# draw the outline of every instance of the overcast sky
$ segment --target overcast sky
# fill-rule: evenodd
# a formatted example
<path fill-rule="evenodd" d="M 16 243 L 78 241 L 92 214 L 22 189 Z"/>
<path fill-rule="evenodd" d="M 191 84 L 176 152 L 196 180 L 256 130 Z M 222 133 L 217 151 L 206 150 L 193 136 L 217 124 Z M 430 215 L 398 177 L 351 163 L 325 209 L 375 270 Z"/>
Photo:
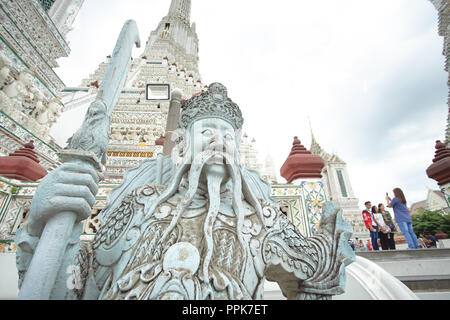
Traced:
<path fill-rule="evenodd" d="M 290 152 L 294 136 L 298 136 L 304 145 L 309 149 L 311 140 L 308 117 L 311 121 L 316 139 L 326 152 L 336 153 L 346 162 L 355 195 L 361 201 L 384 202 L 384 193 L 396 187 L 402 188 L 409 204 L 425 199 L 429 189 L 438 189 L 437 183 L 426 176 L 426 169 L 433 162 L 435 141 L 444 139 L 447 115 L 447 74 L 444 70 L 443 40 L 437 33 L 437 12 L 429 0 L 340 0 L 280 0 L 276 1 L 256 0 L 192 0 L 191 22 L 196 22 L 199 40 L 200 72 L 203 83 L 222 82 L 228 89 L 230 98 L 240 106 L 245 120 L 244 131 L 256 140 L 261 159 L 270 154 L 279 170 Z M 77 86 L 111 53 L 124 22 L 133 18 L 137 23 L 143 45 L 170 7 L 170 0 L 86 0 L 75 22 L 75 29 L 67 36 L 72 52 L 70 56 L 59 60 L 60 67 L 55 70 L 67 86 Z M 67 123 L 57 125 L 74 131 L 81 124 L 63 117 Z M 134 57 L 142 53 L 143 48 L 134 50 Z"/>

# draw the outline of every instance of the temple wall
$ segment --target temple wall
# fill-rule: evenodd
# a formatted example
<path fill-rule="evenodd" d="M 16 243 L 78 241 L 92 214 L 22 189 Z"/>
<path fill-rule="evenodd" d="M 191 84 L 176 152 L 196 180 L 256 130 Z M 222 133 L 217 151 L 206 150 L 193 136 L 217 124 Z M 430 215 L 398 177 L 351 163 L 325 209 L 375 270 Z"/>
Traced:
<path fill-rule="evenodd" d="M 271 197 L 280 204 L 282 211 L 285 212 L 290 221 L 298 228 L 303 235 L 307 237 L 311 236 L 317 231 L 322 213 L 322 206 L 326 201 L 326 197 L 323 184 L 320 180 L 309 179 L 299 181 L 298 179 L 294 184 L 284 184 L 272 185 L 271 193 Z"/>

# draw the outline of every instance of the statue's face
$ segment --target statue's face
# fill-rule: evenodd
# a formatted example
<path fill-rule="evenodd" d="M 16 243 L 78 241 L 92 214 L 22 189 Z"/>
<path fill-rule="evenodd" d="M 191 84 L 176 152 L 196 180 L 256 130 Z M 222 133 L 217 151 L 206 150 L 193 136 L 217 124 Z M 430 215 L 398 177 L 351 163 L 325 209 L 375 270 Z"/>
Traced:
<path fill-rule="evenodd" d="M 206 119 L 198 120 L 192 125 L 191 132 L 191 142 L 193 153 L 193 159 L 201 152 L 211 149 L 220 153 L 227 154 L 230 159 L 234 159 L 234 152 L 236 151 L 235 134 L 233 126 L 226 121 L 218 118 L 208 118 Z M 224 157 L 219 156 L 212 159 L 209 163 L 224 164 Z"/>

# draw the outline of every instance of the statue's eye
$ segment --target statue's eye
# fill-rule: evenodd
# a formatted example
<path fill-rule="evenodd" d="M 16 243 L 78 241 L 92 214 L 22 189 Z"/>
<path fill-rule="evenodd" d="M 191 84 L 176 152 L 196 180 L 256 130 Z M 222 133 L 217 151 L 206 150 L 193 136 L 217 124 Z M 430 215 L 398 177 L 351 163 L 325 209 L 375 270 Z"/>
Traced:
<path fill-rule="evenodd" d="M 209 137 L 213 135 L 213 132 L 209 129 L 205 129 L 207 130 L 202 131 L 202 134 L 205 136 Z"/>
<path fill-rule="evenodd" d="M 225 137 L 225 139 L 229 141 L 233 141 L 234 139 L 234 137 L 230 134 L 226 134 Z"/>

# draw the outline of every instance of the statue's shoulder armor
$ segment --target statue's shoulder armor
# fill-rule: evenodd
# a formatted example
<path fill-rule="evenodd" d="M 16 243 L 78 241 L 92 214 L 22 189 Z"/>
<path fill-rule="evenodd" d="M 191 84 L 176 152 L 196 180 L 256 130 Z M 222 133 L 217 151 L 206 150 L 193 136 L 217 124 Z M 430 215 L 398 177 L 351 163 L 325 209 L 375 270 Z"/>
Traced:
<path fill-rule="evenodd" d="M 287 218 L 281 211 L 279 206 L 276 202 L 271 199 L 258 198 L 258 200 L 262 210 L 264 221 L 263 221 L 268 233 L 272 232 L 279 229 L 280 219 Z"/>
<path fill-rule="evenodd" d="M 133 228 L 133 226 L 139 225 L 152 202 L 155 201 L 166 187 L 162 185 L 145 185 L 137 188 L 124 197 L 120 205 L 111 212 L 106 220 L 99 229 L 94 239 L 93 246 L 97 260 L 103 265 L 107 265 L 111 264 L 118 259 L 123 251 L 126 251 L 133 246 L 139 235 L 138 228 Z"/>
<path fill-rule="evenodd" d="M 99 217 L 101 224 L 105 224 L 112 212 L 121 204 L 123 199 L 139 186 L 148 185 L 167 185 L 172 175 L 173 166 L 173 162 L 170 156 L 164 156 L 160 155 L 155 159 L 146 159 L 137 167 L 126 171 L 122 184 L 115 188 L 108 194 L 106 206 L 100 213 Z"/>

